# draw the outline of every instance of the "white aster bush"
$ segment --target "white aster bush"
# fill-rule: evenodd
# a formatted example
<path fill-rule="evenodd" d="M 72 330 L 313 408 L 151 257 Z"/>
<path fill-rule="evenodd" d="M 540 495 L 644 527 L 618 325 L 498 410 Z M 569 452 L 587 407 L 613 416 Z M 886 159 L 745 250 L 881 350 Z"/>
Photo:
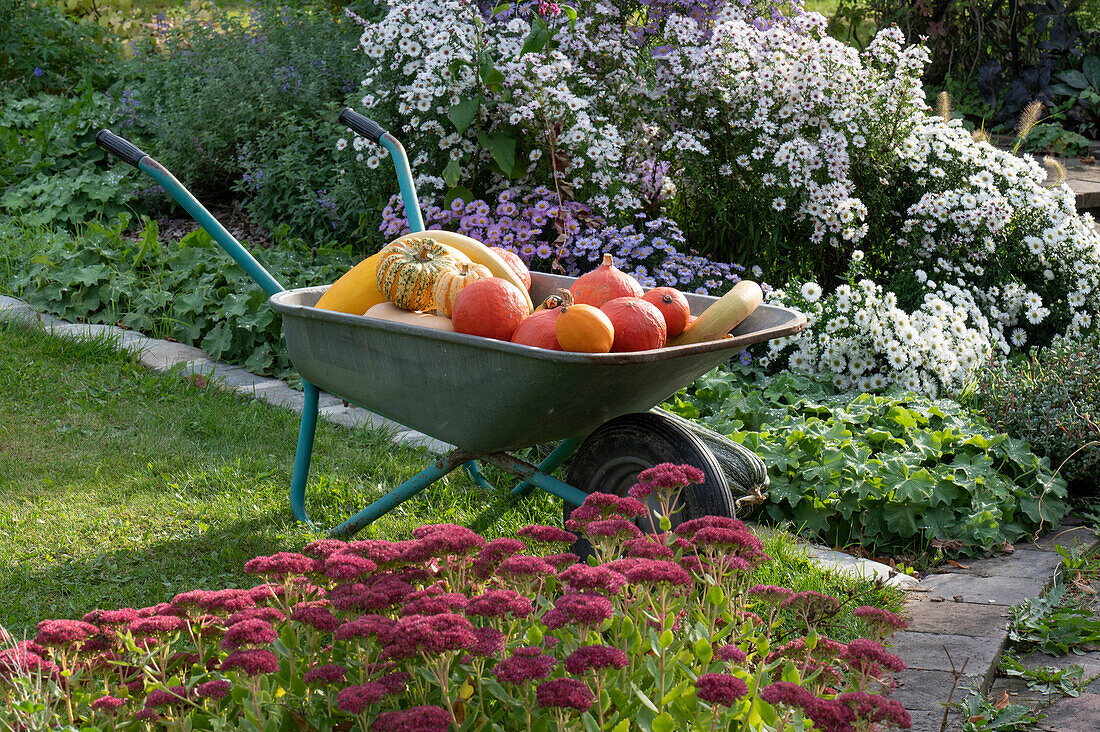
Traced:
<path fill-rule="evenodd" d="M 772 367 L 831 372 L 838 387 L 875 391 L 894 384 L 931 395 L 957 395 L 989 353 L 1003 354 L 1094 330 L 1100 313 L 1100 241 L 1090 218 L 1077 215 L 1067 186 L 1046 187 L 1039 163 L 975 140 L 959 123 L 934 115 L 925 103 L 920 78 L 928 58 L 924 48 L 904 45 L 897 29 L 882 30 L 862 53 L 828 36 L 823 16 L 772 3 L 598 0 L 568 7 L 538 2 L 492 8 L 459 0 L 393 0 L 377 22 L 365 22 L 360 46 L 372 61 L 361 101 L 367 113 L 390 122 L 410 151 L 425 195 L 440 199 L 522 199 L 537 190 L 552 192 L 551 210 L 568 211 L 514 247 L 531 264 L 580 258 L 595 229 L 606 228 L 609 247 L 617 246 L 616 227 L 668 215 L 689 235 L 684 248 L 721 261 L 761 265 L 769 283 L 787 283 L 770 300 L 805 310 L 811 325 L 802 336 L 771 342 L 761 362 Z M 347 151 L 378 167 L 382 154 L 355 137 Z M 515 216 L 477 224 L 509 231 Z M 553 256 L 538 259 L 539 236 Z M 630 240 L 633 247 L 649 247 L 658 242 Z"/>

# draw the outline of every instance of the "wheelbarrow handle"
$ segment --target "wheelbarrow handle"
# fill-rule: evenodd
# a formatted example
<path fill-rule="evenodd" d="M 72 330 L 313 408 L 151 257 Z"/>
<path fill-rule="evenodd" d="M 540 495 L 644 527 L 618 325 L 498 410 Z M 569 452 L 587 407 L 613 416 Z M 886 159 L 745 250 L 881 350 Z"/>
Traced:
<path fill-rule="evenodd" d="M 406 152 L 398 140 L 380 125 L 367 117 L 346 107 L 339 115 L 339 121 L 358 134 L 384 147 L 390 154 L 395 167 L 403 204 L 411 232 L 416 233 L 425 230 L 423 218 Z"/>
<path fill-rule="evenodd" d="M 137 167 L 141 159 L 147 156 L 143 151 L 127 140 L 106 129 L 102 129 L 95 135 L 95 142 L 102 149 L 114 155 L 132 166 Z"/>
<path fill-rule="evenodd" d="M 383 127 L 369 118 L 346 107 L 339 115 L 339 121 L 360 135 L 376 143 L 380 143 L 381 138 L 388 133 Z"/>

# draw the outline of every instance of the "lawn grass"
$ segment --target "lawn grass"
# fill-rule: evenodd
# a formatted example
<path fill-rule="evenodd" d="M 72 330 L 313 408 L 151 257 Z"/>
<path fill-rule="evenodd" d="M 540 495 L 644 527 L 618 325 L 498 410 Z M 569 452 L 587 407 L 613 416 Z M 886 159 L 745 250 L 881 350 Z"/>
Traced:
<path fill-rule="evenodd" d="M 252 586 L 257 578 L 243 573 L 243 562 L 258 555 L 298 549 L 319 534 L 292 520 L 287 497 L 298 427 L 297 414 L 175 375 L 153 374 L 105 340 L 80 341 L 50 337 L 37 329 L 0 325 L 0 504 L 0 624 L 20 637 L 42 618 L 79 617 L 93 608 L 142 607 L 164 601 L 186 589 Z M 307 502 L 316 524 L 330 527 L 423 468 L 433 457 L 422 449 L 393 444 L 385 432 L 343 429 L 321 422 L 318 429 Z M 466 525 L 488 537 L 511 535 L 528 523 L 561 524 L 561 501 L 537 491 L 526 502 L 479 489 L 460 470 L 363 530 L 358 538 L 406 539 L 419 524 L 446 522 Z M 862 603 L 899 610 L 900 592 L 825 572 L 809 561 L 789 534 L 769 532 L 766 549 L 776 560 L 756 570 L 755 582 L 823 592 L 848 601 L 849 610 Z M 842 640 L 859 635 L 859 623 L 845 612 L 829 634 Z M 503 488 L 510 480 L 486 466 L 487 477 Z"/>
<path fill-rule="evenodd" d="M 287 496 L 299 418 L 292 412 L 173 376 L 152 374 L 105 342 L 56 339 L 20 327 L 0 326 L 0 525 L 0 624 L 17 633 L 45 617 L 77 617 L 96 607 L 147 606 L 187 589 L 252 585 L 256 579 L 243 573 L 243 562 L 256 555 L 298 548 L 318 535 L 292 519 Z M 426 466 L 435 457 L 420 449 L 392 444 L 384 432 L 346 429 L 320 423 L 307 502 L 317 525 L 332 526 Z M 527 523 L 561 522 L 560 502 L 540 492 L 522 504 L 489 494 L 458 471 L 361 532 L 360 537 L 406 538 L 418 524 L 444 521 L 468 525 L 490 537 L 513 533 Z"/>

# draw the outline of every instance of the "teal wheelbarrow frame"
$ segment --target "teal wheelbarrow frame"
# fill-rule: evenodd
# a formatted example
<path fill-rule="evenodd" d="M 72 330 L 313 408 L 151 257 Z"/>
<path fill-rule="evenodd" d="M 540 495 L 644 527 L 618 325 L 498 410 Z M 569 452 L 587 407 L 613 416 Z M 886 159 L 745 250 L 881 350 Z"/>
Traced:
<path fill-rule="evenodd" d="M 788 309 L 765 305 L 723 340 L 635 353 L 587 354 L 553 351 L 315 308 L 324 288 L 286 289 L 157 161 L 120 136 L 103 129 L 96 136 L 97 145 L 154 178 L 270 297 L 269 305 L 282 316 L 288 351 L 303 380 L 304 402 L 290 489 L 290 505 L 296 519 L 313 526 L 304 503 L 322 389 L 422 433 L 458 447 L 327 533 L 335 538 L 351 535 L 461 466 L 480 487 L 492 489 L 479 470 L 480 459 L 522 480 L 510 492 L 520 497 L 536 487 L 564 500 L 567 514 L 593 491 L 624 492 L 639 470 L 659 462 L 709 463 L 708 480 L 686 496 L 686 515 L 700 511 L 733 514 L 735 502 L 711 449 L 688 428 L 663 415 L 643 414 L 693 380 L 751 344 L 794 333 L 805 327 L 805 317 Z M 398 139 L 367 118 L 346 108 L 338 117 L 342 123 L 391 152 L 411 232 L 425 230 L 406 153 Z M 535 302 L 572 282 L 570 278 L 532 272 L 531 296 Z M 537 467 L 515 457 L 507 451 L 548 442 L 560 442 Z M 571 469 L 567 483 L 550 474 L 575 452 L 581 472 Z M 688 295 L 693 314 L 703 311 L 716 298 Z"/>

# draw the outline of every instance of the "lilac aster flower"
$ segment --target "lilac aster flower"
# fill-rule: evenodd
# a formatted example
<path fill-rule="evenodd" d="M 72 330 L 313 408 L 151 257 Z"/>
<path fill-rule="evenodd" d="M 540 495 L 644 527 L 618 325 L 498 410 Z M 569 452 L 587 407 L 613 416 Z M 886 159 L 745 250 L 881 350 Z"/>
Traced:
<path fill-rule="evenodd" d="M 576 679 L 563 678 L 542 682 L 536 689 L 536 703 L 542 708 L 556 708 L 571 709 L 581 712 L 587 711 L 595 701 L 594 695 L 585 683 Z"/>

